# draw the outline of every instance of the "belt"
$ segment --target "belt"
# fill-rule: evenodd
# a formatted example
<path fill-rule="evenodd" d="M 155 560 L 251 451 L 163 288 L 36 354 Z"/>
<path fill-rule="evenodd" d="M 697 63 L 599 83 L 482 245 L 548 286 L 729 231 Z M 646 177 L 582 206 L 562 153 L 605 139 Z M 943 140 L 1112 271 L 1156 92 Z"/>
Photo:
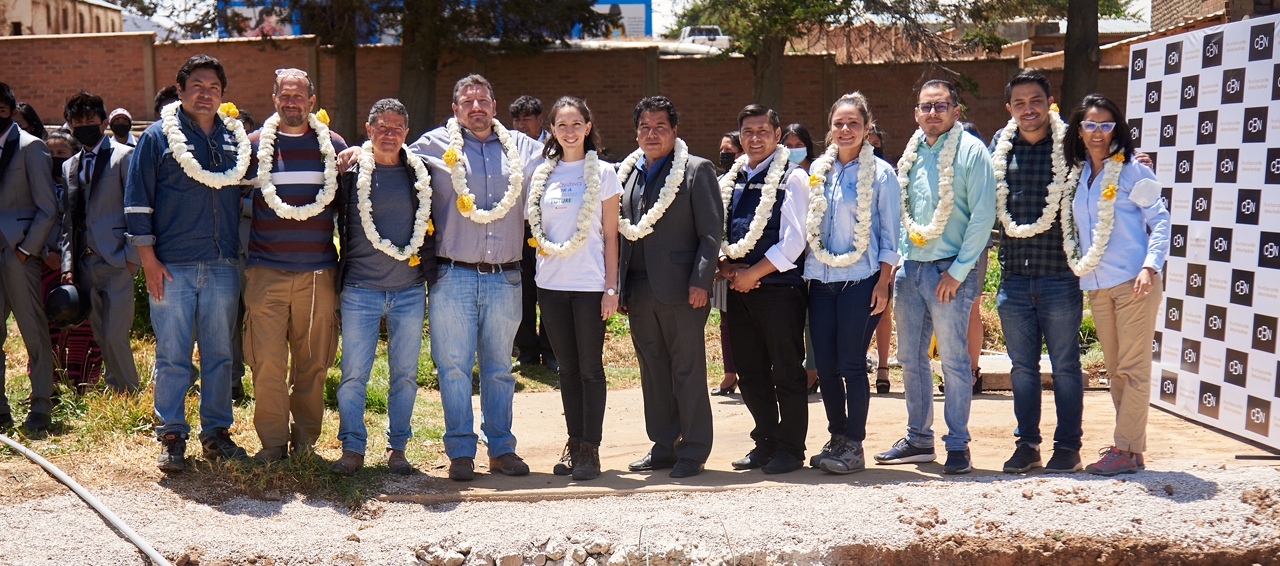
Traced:
<path fill-rule="evenodd" d="M 506 271 L 521 271 L 520 261 L 499 264 L 483 263 L 471 263 L 463 262 L 441 257 L 438 261 L 445 265 L 471 270 L 483 274 L 489 274 L 500 273 Z"/>

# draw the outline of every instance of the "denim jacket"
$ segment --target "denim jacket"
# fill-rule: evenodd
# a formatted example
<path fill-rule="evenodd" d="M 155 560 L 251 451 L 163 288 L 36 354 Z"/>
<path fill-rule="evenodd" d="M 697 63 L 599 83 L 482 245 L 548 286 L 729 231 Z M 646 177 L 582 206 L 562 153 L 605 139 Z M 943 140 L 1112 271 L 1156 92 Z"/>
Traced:
<path fill-rule="evenodd" d="M 240 246 L 239 225 L 241 189 L 249 186 L 228 186 L 215 190 L 187 176 L 172 154 L 160 120 L 147 128 L 139 138 L 129 168 L 124 198 L 128 239 L 136 246 L 153 246 L 157 258 L 163 263 L 190 263 L 239 258 Z M 207 136 L 184 112 L 178 111 L 179 124 L 188 141 L 188 147 L 202 167 L 213 172 L 222 172 L 232 168 L 236 159 L 235 139 L 217 119 L 212 136 Z M 218 165 L 210 166 L 211 161 L 219 161 Z"/>

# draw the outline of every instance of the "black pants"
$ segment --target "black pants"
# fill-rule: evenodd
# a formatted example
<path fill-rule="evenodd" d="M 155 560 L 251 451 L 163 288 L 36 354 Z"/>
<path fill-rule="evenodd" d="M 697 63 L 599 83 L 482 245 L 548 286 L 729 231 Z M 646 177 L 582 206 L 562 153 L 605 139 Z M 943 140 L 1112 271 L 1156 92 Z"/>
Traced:
<path fill-rule="evenodd" d="M 801 459 L 804 455 L 808 418 L 804 336 L 807 301 L 802 285 L 778 284 L 763 284 L 747 293 L 730 290 L 728 299 L 727 326 L 733 346 L 733 354 L 743 401 L 752 415 L 755 425 L 750 434 L 758 450 L 770 454 L 777 451 L 786 451 Z"/>
<path fill-rule="evenodd" d="M 711 451 L 713 436 L 712 414 L 707 384 L 704 328 L 710 311 L 709 304 L 695 310 L 686 302 L 672 305 L 661 302 L 654 295 L 647 279 L 628 278 L 626 303 L 633 342 L 639 359 L 646 431 L 653 444 L 651 450 L 654 460 L 669 461 L 683 458 L 705 464 Z"/>
<path fill-rule="evenodd" d="M 598 446 L 601 441 L 607 391 L 602 359 L 605 324 L 601 317 L 602 292 L 586 292 L 560 291 L 538 288 L 536 292 L 542 311 L 544 335 L 548 336 L 559 363 L 560 388 L 568 435 Z"/>
<path fill-rule="evenodd" d="M 521 262 L 522 294 L 522 318 L 514 340 L 514 345 L 518 352 L 518 359 L 523 363 L 539 363 L 540 357 L 546 363 L 555 359 L 552 346 L 547 336 L 545 323 L 538 324 L 537 306 L 539 301 L 535 278 L 536 260 L 536 250 L 528 245 L 523 245 Z M 532 237 L 529 227 L 526 225 L 525 240 Z"/>
<path fill-rule="evenodd" d="M 883 313 L 872 315 L 870 302 L 879 278 L 879 271 L 858 282 L 844 281 L 825 283 L 815 280 L 809 282 L 810 327 L 824 406 L 828 421 L 828 432 L 845 436 L 859 443 L 865 440 L 870 394 L 870 385 L 867 372 L 866 353 L 871 339 Z"/>

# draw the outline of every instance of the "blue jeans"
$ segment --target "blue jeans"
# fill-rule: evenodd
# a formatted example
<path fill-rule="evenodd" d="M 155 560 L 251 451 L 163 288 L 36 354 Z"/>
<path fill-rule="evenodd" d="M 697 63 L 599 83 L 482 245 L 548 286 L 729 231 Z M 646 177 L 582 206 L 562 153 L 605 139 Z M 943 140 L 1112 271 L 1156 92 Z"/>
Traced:
<path fill-rule="evenodd" d="M 515 452 L 516 440 L 511 431 L 515 380 L 511 373 L 511 356 L 514 338 L 521 321 L 521 272 L 484 273 L 441 263 L 437 282 L 430 286 L 430 307 L 428 313 L 431 329 L 431 354 L 436 364 L 445 422 L 444 447 L 448 458 L 475 457 L 479 437 L 475 431 L 471 400 L 473 367 L 478 363 L 480 377 L 481 425 L 490 458 Z"/>
<path fill-rule="evenodd" d="M 416 379 L 418 358 L 421 347 L 426 299 L 423 286 L 418 285 L 394 292 L 377 291 L 345 285 L 340 296 L 342 352 L 340 367 L 342 376 L 336 394 L 340 418 L 338 437 L 344 449 L 364 454 L 367 440 L 367 433 L 364 421 L 367 387 L 376 352 L 381 322 L 385 317 L 388 337 L 388 354 L 389 384 L 387 399 L 388 423 L 387 429 L 388 449 L 404 450 L 411 435 L 411 419 L 417 391 Z"/>
<path fill-rule="evenodd" d="M 1018 445 L 1038 446 L 1042 440 L 1039 428 L 1041 416 L 1041 389 L 1040 368 L 1042 339 L 1048 350 L 1053 371 L 1054 397 L 1057 414 L 1057 425 L 1054 436 L 1054 448 L 1079 451 L 1082 445 L 1083 382 L 1079 357 L 1079 331 L 1082 321 L 1082 294 L 1077 277 L 1069 271 L 1060 274 L 1036 277 L 1005 274 L 998 291 L 997 305 L 1009 355 L 1013 362 L 1011 375 L 1014 409 L 1017 425 L 1014 433 Z"/>
<path fill-rule="evenodd" d="M 935 334 L 944 374 L 944 418 L 949 431 L 942 439 L 948 451 L 966 449 L 970 436 L 967 428 L 972 394 L 971 360 L 967 348 L 967 329 L 971 306 L 982 288 L 978 270 L 972 269 L 956 290 L 956 295 L 947 303 L 939 302 L 935 291 L 941 276 L 952 265 L 954 257 L 930 262 L 906 261 L 896 276 L 894 313 L 897 325 L 898 353 L 904 372 L 904 394 L 908 415 L 907 441 L 918 448 L 933 448 L 933 382 L 928 355 L 931 335 Z"/>
<path fill-rule="evenodd" d="M 826 283 L 815 280 L 809 282 L 809 316 L 813 345 L 823 402 L 828 421 L 828 433 L 846 436 L 860 446 L 866 435 L 866 424 L 870 398 L 867 372 L 866 351 L 883 312 L 872 316 L 870 302 L 880 275 L 878 271 L 867 278 L 857 282 L 845 281 Z"/>
<path fill-rule="evenodd" d="M 229 429 L 233 422 L 231 390 L 232 370 L 232 336 L 239 297 L 240 277 L 237 259 L 190 263 L 174 263 L 165 266 L 173 279 L 164 283 L 163 300 L 150 299 L 150 315 L 156 338 L 155 363 L 154 410 L 160 423 L 156 433 L 161 436 L 174 431 L 185 439 L 191 429 L 185 418 L 185 399 L 191 384 L 192 348 L 193 333 L 199 328 L 200 382 L 199 410 L 202 439 L 212 436 L 216 429 Z"/>

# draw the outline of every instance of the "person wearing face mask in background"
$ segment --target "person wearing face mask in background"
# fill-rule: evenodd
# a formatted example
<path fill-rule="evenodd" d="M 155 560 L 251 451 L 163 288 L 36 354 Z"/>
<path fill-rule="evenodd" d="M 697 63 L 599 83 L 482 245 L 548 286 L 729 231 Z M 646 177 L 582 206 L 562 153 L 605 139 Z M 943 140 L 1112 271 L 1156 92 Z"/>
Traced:
<path fill-rule="evenodd" d="M 133 124 L 131 115 L 125 108 L 115 108 L 108 116 L 107 122 L 112 133 L 112 137 L 117 143 L 132 147 L 136 145 L 137 141 L 136 137 L 131 132 Z"/>
<path fill-rule="evenodd" d="M 789 161 L 807 173 L 810 169 L 812 162 L 817 156 L 811 134 L 802 124 L 792 123 L 785 127 L 782 134 L 781 144 L 790 150 Z M 815 353 L 808 318 L 806 318 L 805 327 L 805 367 L 807 378 L 807 392 L 811 394 L 816 393 L 819 387 Z"/>
<path fill-rule="evenodd" d="M 718 277 L 714 283 L 710 300 L 711 306 L 719 311 L 720 315 L 719 329 L 724 373 L 721 383 L 716 387 L 711 389 L 710 394 L 714 396 L 729 396 L 735 392 L 737 383 L 737 375 L 736 368 L 733 362 L 732 349 L 726 324 L 725 314 L 727 310 L 728 281 Z M 718 173 L 722 174 L 728 171 L 738 157 L 744 153 L 741 144 L 739 131 L 735 130 L 724 134 L 720 145 L 719 168 Z"/>
<path fill-rule="evenodd" d="M 105 135 L 106 113 L 101 97 L 82 91 L 67 100 L 63 116 L 73 128 L 73 135 L 82 145 L 82 150 L 64 164 L 64 183 L 62 229 L 60 240 L 62 284 L 77 284 L 90 300 L 89 323 L 96 340 L 102 347 L 102 359 L 107 367 L 109 385 L 117 392 L 134 392 L 140 387 L 129 343 L 129 333 L 135 310 L 133 287 L 134 275 L 141 261 L 136 247 L 125 238 L 124 187 L 133 148 L 115 143 L 110 136 Z"/>
<path fill-rule="evenodd" d="M 40 264 L 50 235 L 58 229 L 57 200 L 49 151 L 42 140 L 21 129 L 14 121 L 17 104 L 14 94 L 8 85 L 0 82 L 0 237 L 0 319 L 7 319 L 10 312 L 15 315 L 32 368 L 29 374 L 31 385 L 31 405 L 24 427 L 31 433 L 43 432 L 49 428 L 52 407 L 53 375 L 52 346 L 48 336 L 48 322 L 41 297 Z M 4 394 L 4 383 L 0 378 L 0 430 L 7 430 L 13 426 L 8 399 Z M 8 324 L 0 324 L 0 343 L 7 338 Z M 4 368 L 4 355 L 0 350 L 0 368 Z"/>

